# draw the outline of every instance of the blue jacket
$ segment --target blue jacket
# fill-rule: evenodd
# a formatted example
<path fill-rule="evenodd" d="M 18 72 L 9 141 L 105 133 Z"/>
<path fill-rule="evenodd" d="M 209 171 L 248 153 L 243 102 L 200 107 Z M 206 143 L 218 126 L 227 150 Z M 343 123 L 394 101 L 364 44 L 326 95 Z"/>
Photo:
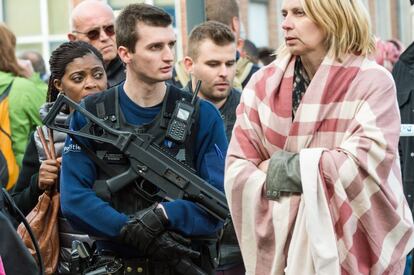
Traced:
<path fill-rule="evenodd" d="M 128 219 L 127 215 L 117 211 L 108 203 L 97 197 L 92 188 L 97 176 L 97 165 L 68 137 L 63 154 L 61 181 L 61 206 L 63 213 L 75 228 L 94 236 L 109 238 L 117 237 Z M 222 120 L 218 111 L 211 103 L 202 100 L 200 104 L 199 130 L 196 136 L 195 150 L 196 154 L 196 167 L 198 175 L 220 190 L 224 191 L 223 185 L 224 173 L 224 160 L 227 148 L 227 142 Z M 176 231 L 186 236 L 198 236 L 215 234 L 222 224 L 193 203 L 185 200 L 177 200 L 172 202 L 163 202 L 169 221 L 169 229 Z M 128 123 L 135 125 L 151 122 L 161 109 L 161 104 L 150 108 L 144 108 L 137 105 L 129 99 L 122 87 L 120 87 L 119 100 L 121 109 Z M 87 123 L 85 119 L 81 114 L 75 112 L 71 121 L 71 128 L 77 130 Z"/>

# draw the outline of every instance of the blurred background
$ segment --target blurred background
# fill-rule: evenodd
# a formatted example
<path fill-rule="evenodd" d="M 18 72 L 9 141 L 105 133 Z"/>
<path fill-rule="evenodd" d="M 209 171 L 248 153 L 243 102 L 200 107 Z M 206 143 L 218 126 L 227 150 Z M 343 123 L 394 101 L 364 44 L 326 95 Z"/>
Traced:
<path fill-rule="evenodd" d="M 4 21 L 17 36 L 17 54 L 27 50 L 34 50 L 42 54 L 47 64 L 50 52 L 67 39 L 66 35 L 69 31 L 69 15 L 73 7 L 82 0 L 0 0 L 0 21 Z M 264 47 L 277 48 L 282 39 L 282 31 L 280 27 L 281 17 L 280 12 L 282 0 L 239 0 L 240 10 L 240 17 L 243 23 L 242 38 L 246 38 L 253 42 L 257 47 Z M 410 5 L 410 0 L 362 0 L 371 15 L 373 30 L 377 37 L 383 40 L 395 39 L 401 41 L 403 45 L 408 46 L 414 39 L 414 6 Z M 174 25 L 178 35 L 177 58 L 181 57 L 186 46 L 187 34 L 192 27 L 204 20 L 204 0 L 104 0 L 117 11 L 131 3 L 140 3 L 144 2 L 162 7 L 174 17 Z"/>

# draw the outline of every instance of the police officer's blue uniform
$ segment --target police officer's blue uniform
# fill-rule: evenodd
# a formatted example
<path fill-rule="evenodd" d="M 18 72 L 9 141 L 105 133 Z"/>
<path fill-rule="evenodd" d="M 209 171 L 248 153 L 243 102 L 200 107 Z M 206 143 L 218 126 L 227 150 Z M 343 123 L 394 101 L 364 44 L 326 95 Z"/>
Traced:
<path fill-rule="evenodd" d="M 119 236 L 121 228 L 126 224 L 129 219 L 128 215 L 120 212 L 113 208 L 110 203 L 104 201 L 96 195 L 92 188 L 98 174 L 98 168 L 94 162 L 73 140 L 68 138 L 65 147 L 63 155 L 61 179 L 61 205 L 63 213 L 75 228 L 96 237 L 110 240 Z M 199 176 L 204 179 L 219 190 L 223 191 L 224 165 L 224 160 L 227 148 L 227 142 L 222 120 L 218 111 L 211 103 L 201 100 L 199 105 L 198 130 L 194 143 L 195 156 L 194 163 Z M 216 234 L 222 224 L 193 203 L 185 200 L 177 200 L 172 202 L 161 202 L 168 217 L 168 230 L 174 231 L 186 236 L 202 236 Z M 147 108 L 140 107 L 128 98 L 121 83 L 119 87 L 119 105 L 125 119 L 129 124 L 140 125 L 148 123 L 154 119 L 161 110 L 161 104 L 153 107 Z M 104 246 L 108 245 L 122 256 L 133 256 L 133 249 L 125 245 L 104 241 Z M 81 114 L 75 112 L 71 121 L 71 129 L 77 130 L 87 123 L 85 119 Z"/>

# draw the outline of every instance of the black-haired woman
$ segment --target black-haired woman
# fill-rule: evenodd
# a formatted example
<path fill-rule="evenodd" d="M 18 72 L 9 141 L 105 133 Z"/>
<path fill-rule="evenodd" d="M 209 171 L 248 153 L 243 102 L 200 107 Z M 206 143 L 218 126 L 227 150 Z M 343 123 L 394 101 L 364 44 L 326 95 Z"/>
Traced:
<path fill-rule="evenodd" d="M 45 117 L 56 99 L 59 93 L 63 93 L 73 100 L 78 102 L 87 95 L 103 91 L 107 86 L 107 79 L 104 68 L 104 64 L 102 56 L 93 46 L 84 42 L 79 41 L 75 42 L 66 42 L 59 46 L 52 54 L 49 61 L 51 74 L 49 81 L 48 88 L 47 102 L 40 110 L 41 116 Z M 20 173 L 12 195 L 17 205 L 22 211 L 26 215 L 34 208 L 38 201 L 38 197 L 47 189 L 54 185 L 58 179 L 62 149 L 64 145 L 66 134 L 54 131 L 53 136 L 57 160 L 47 159 L 38 134 L 37 132 L 31 135 L 23 160 L 22 169 Z M 60 257 L 58 267 L 58 274 L 65 274 L 69 272 L 68 265 L 72 240 L 82 237 L 69 226 L 63 219 L 59 219 L 60 242 L 61 246 Z M 68 114 L 60 113 L 56 119 L 66 121 Z M 47 130 L 44 125 L 42 130 L 48 140 Z"/>

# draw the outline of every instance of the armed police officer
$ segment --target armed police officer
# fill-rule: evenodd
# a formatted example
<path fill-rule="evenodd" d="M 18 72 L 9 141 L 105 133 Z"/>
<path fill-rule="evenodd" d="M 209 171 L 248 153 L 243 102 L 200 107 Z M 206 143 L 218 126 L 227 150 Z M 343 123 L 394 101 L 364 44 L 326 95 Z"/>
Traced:
<path fill-rule="evenodd" d="M 62 212 L 74 226 L 95 238 L 98 251 L 106 255 L 110 254 L 122 259 L 123 265 L 132 271 L 139 270 L 139 274 L 198 274 L 213 273 L 213 268 L 204 236 L 214 236 L 222 228 L 222 223 L 192 202 L 186 200 L 162 201 L 151 195 L 157 189 L 149 182 L 136 180 L 111 196 L 110 201 L 106 201 L 97 195 L 94 190 L 102 181 L 114 174 L 118 174 L 128 169 L 128 158 L 110 145 L 81 138 L 71 138 L 66 141 L 62 164 L 61 195 Z M 195 104 L 194 122 L 184 143 L 178 143 L 165 138 L 168 124 L 173 112 L 176 101 L 192 96 L 172 86 L 166 85 L 165 80 L 171 79 L 176 39 L 170 16 L 162 9 L 144 4 L 131 4 L 122 11 L 116 21 L 116 38 L 119 56 L 126 65 L 126 78 L 125 82 L 98 95 L 87 97 L 83 103 L 86 109 L 102 119 L 110 126 L 122 130 L 151 136 L 154 143 L 162 147 L 176 158 L 194 168 L 197 174 L 217 189 L 223 191 L 223 180 L 224 160 L 227 144 L 224 128 L 219 112 L 211 103 L 198 99 Z M 87 119 L 76 111 L 71 121 L 71 128 L 75 130 L 82 128 L 87 123 Z"/>

